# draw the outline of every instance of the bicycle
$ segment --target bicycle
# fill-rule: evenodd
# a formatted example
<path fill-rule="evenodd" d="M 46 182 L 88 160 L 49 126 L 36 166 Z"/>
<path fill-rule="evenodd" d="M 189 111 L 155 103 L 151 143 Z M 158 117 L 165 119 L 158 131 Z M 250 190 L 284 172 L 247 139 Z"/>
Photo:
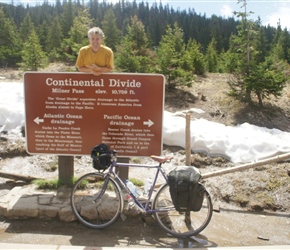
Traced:
<path fill-rule="evenodd" d="M 125 163 L 117 163 L 117 152 L 113 150 L 108 150 L 96 156 L 92 153 L 94 167 L 99 171 L 86 174 L 79 178 L 73 186 L 70 199 L 73 212 L 78 220 L 84 225 L 90 228 L 98 229 L 102 229 L 111 225 L 118 219 L 124 208 L 125 198 L 129 195 L 134 202 L 136 209 L 145 215 L 148 214 L 153 214 L 155 219 L 161 228 L 173 236 L 180 238 L 186 238 L 197 234 L 204 230 L 211 220 L 213 209 L 211 198 L 209 193 L 205 189 L 202 207 L 199 212 L 179 212 L 175 210 L 170 194 L 167 176 L 161 165 L 173 159 L 171 156 L 151 156 L 151 158 L 159 164 L 154 165 Z M 125 184 L 119 177 L 115 170 L 121 167 L 132 167 L 156 169 L 155 177 L 153 178 L 153 182 L 147 198 L 142 201 L 138 200 Z M 159 174 L 164 178 L 165 182 L 156 192 L 155 189 Z"/>

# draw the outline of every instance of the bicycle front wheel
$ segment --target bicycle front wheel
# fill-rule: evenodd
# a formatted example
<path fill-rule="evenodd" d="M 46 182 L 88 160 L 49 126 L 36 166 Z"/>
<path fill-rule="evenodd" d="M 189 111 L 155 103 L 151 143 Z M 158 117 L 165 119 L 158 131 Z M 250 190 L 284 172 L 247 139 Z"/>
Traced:
<path fill-rule="evenodd" d="M 154 199 L 153 204 L 153 209 L 162 211 L 155 212 L 154 215 L 156 220 L 160 226 L 162 228 L 170 234 L 178 238 L 184 238 L 192 236 L 197 234 L 204 230 L 209 223 L 211 219 L 213 210 L 211 198 L 208 192 L 205 190 L 204 196 L 203 203 L 200 211 L 196 212 L 191 211 L 189 212 L 179 212 L 175 210 L 171 197 L 169 190 L 169 185 L 165 183 L 158 191 Z"/>
<path fill-rule="evenodd" d="M 91 228 L 100 229 L 107 227 L 114 223 L 118 219 L 120 212 L 123 208 L 123 201 L 121 197 L 120 189 L 116 182 L 108 176 L 107 177 L 101 173 L 90 173 L 83 176 L 77 180 L 73 187 L 71 194 L 71 205 L 73 212 L 78 220 L 84 225 Z"/>

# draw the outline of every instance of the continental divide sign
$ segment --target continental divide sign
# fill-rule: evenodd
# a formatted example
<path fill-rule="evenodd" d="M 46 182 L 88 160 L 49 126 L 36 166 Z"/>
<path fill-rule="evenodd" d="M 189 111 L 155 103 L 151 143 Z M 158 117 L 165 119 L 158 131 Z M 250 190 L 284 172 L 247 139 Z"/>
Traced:
<path fill-rule="evenodd" d="M 24 87 L 27 152 L 31 154 L 83 155 L 88 155 L 94 146 L 101 143 L 106 143 L 118 152 L 118 156 L 148 156 L 154 154 L 162 154 L 162 136 L 165 80 L 163 75 L 155 74 L 127 74 L 113 73 L 96 76 L 90 74 L 76 73 L 55 73 L 25 72 L 24 77 Z"/>

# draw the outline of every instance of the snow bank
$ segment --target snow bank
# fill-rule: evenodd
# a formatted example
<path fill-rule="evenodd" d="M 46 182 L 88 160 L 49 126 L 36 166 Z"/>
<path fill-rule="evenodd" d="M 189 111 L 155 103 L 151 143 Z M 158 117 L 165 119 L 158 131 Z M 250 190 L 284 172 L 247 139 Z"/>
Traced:
<path fill-rule="evenodd" d="M 255 161 L 271 157 L 283 153 L 290 152 L 290 134 L 277 129 L 269 129 L 245 123 L 238 126 L 226 126 L 222 124 L 205 120 L 206 119 L 196 119 L 191 122 L 191 143 L 192 151 L 197 152 L 203 152 L 213 156 L 222 156 L 227 158 L 234 163 L 243 163 Z M 164 144 L 184 147 L 185 143 L 185 117 L 180 117 L 180 113 L 174 114 L 165 111 L 164 116 L 163 130 L 164 140 Z"/>

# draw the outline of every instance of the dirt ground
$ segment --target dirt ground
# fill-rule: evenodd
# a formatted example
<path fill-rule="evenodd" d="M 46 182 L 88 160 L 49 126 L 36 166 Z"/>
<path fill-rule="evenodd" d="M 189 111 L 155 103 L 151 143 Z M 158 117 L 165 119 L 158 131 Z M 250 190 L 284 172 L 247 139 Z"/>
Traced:
<path fill-rule="evenodd" d="M 290 179 L 289 174 L 290 166 L 288 161 L 283 161 L 244 171 L 211 178 L 205 180 L 205 186 L 210 191 L 216 211 L 210 224 L 196 239 L 192 240 L 193 246 L 236 246 L 271 245 L 290 245 L 290 235 L 289 231 L 290 219 Z M 204 114 L 194 114 L 194 118 L 201 118 L 233 126 L 244 122 L 269 128 L 276 128 L 290 133 L 290 87 L 286 85 L 281 98 L 272 98 L 266 102 L 263 108 L 256 106 L 249 106 L 234 99 L 227 95 L 229 89 L 226 83 L 231 75 L 223 74 L 208 74 L 204 77 L 197 77 L 192 87 L 179 88 L 176 92 L 166 91 L 165 109 L 172 112 L 198 108 L 204 110 Z M 164 233 L 153 223 L 146 227 L 137 219 L 129 219 L 124 222 L 120 221 L 110 229 L 102 231 L 96 231 L 85 228 L 78 223 L 66 224 L 55 221 L 7 221 L 3 217 L 0 221 L 0 242 L 29 243 L 27 235 L 33 234 L 36 240 L 45 244 L 61 244 L 82 245 L 87 244 L 97 246 L 174 247 L 181 246 L 179 241 L 170 237 Z M 24 138 L 11 139 L 3 133 L 0 137 L 0 170 L 4 171 L 49 178 L 55 178 L 57 174 L 57 158 L 53 156 L 28 156 L 25 151 L 25 142 Z M 203 154 L 192 153 L 192 165 L 199 167 L 202 173 L 206 173 L 234 166 L 235 165 L 220 157 L 211 158 Z M 171 166 L 185 164 L 185 154 L 184 149 L 164 145 L 164 155 L 170 154 L 175 156 Z M 84 168 L 84 166 L 91 166 L 90 159 L 83 157 L 75 157 L 75 174 L 80 176 L 84 172 L 92 171 L 92 167 Z M 0 81 L 21 81 L 21 75 L 18 71 L 2 70 L 0 72 Z M 19 184 L 0 177 L 0 197 L 6 195 L 13 186 Z M 59 69 L 66 72 L 68 68 L 53 65 L 47 71 Z M 143 173 L 132 172 L 133 177 L 142 178 Z"/>
<path fill-rule="evenodd" d="M 154 221 L 147 219 L 146 225 L 138 218 L 127 218 L 124 222 L 120 219 L 110 227 L 103 230 L 95 230 L 87 228 L 77 222 L 66 223 L 62 223 L 56 220 L 47 221 L 31 219 L 27 220 L 11 220 L 13 221 L 0 220 L 0 242 L 5 243 L 9 243 L 32 244 L 86 246 L 103 247 L 127 247 L 144 248 L 148 247 L 165 248 L 184 248 L 187 246 L 191 248 L 227 247 L 232 246 L 289 246 L 290 250 L 290 235 L 289 231 L 290 221 L 286 214 L 276 213 L 272 213 L 258 214 L 236 208 L 222 210 L 218 213 L 215 212 L 209 225 L 205 230 L 198 235 L 188 239 L 188 242 L 172 237 L 164 232 Z"/>

